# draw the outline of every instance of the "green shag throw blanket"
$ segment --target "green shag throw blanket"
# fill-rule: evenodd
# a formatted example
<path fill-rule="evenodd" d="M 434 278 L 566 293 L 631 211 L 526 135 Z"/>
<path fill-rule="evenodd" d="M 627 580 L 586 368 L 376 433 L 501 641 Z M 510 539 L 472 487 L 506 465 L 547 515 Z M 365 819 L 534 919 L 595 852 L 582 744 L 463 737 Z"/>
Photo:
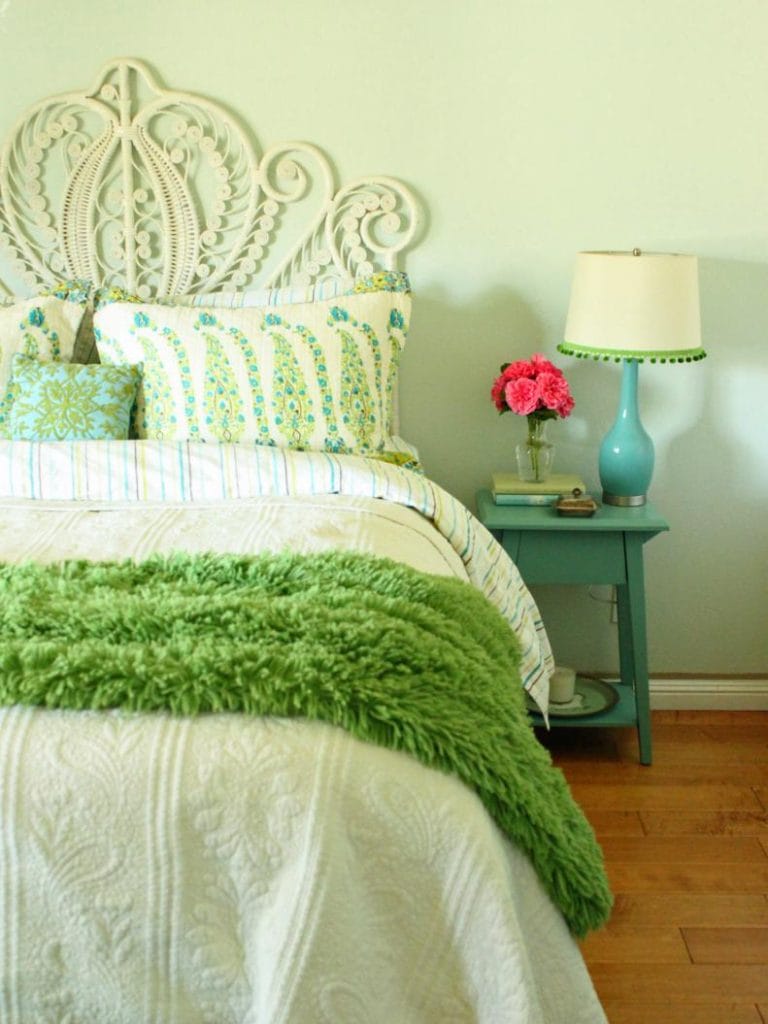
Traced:
<path fill-rule="evenodd" d="M 457 776 L 475 791 L 500 827 L 529 855 L 543 883 L 577 937 L 602 924 L 609 914 L 611 898 L 596 837 L 528 722 L 520 679 L 518 641 L 498 611 L 476 589 L 461 581 L 424 574 L 388 560 L 356 554 L 334 552 L 317 555 L 177 555 L 113 563 L 66 562 L 53 565 L 0 566 L 0 703 L 67 709 L 113 709 L 193 715 L 220 711 L 317 719 L 340 726 L 358 738 L 413 755 L 426 765 Z"/>

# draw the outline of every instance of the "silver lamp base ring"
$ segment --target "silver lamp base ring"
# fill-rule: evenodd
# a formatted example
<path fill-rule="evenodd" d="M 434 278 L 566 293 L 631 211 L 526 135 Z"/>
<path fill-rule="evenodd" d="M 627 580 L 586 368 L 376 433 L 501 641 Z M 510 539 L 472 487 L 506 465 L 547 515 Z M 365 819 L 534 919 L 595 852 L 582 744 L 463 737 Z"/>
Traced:
<path fill-rule="evenodd" d="M 603 491 L 602 499 L 604 504 L 625 507 L 635 507 L 644 505 L 647 499 L 645 494 L 641 495 L 634 495 L 628 496 L 620 495 L 616 495 Z"/>

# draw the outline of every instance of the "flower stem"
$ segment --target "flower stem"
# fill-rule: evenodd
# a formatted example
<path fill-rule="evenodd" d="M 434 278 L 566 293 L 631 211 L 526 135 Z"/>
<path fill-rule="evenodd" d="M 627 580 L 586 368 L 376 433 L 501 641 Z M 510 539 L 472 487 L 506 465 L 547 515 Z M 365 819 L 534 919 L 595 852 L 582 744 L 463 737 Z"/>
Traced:
<path fill-rule="evenodd" d="M 546 421 L 537 416 L 530 414 L 527 416 L 529 456 L 534 480 L 537 482 L 542 479 L 540 462 L 541 450 L 546 441 L 545 433 Z"/>

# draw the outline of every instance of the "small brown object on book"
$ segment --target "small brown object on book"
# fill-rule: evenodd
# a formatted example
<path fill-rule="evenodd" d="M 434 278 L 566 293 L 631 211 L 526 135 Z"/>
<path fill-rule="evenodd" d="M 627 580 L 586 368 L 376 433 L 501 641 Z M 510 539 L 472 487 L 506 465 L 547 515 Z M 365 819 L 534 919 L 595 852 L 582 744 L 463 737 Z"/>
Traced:
<path fill-rule="evenodd" d="M 597 503 L 590 495 L 585 493 L 579 488 L 574 488 L 572 492 L 568 494 L 562 494 L 555 504 L 555 508 L 559 515 L 568 516 L 576 516 L 587 517 L 592 516 L 598 507 Z"/>

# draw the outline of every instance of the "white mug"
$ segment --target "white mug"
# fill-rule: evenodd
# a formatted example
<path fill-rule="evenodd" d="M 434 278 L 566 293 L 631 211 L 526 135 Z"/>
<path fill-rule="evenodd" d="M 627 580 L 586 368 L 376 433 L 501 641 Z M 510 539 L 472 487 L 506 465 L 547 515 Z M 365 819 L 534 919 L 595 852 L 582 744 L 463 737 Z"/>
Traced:
<path fill-rule="evenodd" d="M 575 682 L 576 674 L 575 669 L 569 667 L 557 666 L 550 678 L 550 684 L 549 699 L 551 703 L 560 704 L 567 703 L 573 699 L 575 692 Z"/>

